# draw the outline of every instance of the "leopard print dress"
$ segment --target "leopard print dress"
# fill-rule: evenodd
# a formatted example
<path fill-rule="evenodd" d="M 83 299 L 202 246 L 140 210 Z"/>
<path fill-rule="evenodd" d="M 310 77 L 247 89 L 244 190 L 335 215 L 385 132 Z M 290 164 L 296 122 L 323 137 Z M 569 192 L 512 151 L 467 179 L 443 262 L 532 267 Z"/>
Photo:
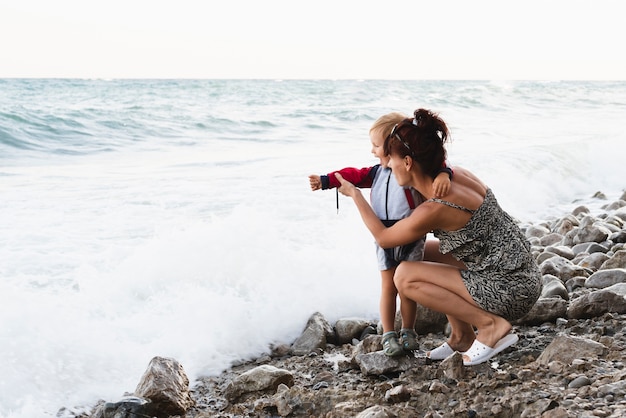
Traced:
<path fill-rule="evenodd" d="M 542 277 L 536 262 L 530 251 L 530 244 L 511 216 L 501 208 L 491 190 L 487 189 L 484 200 L 480 207 L 474 211 L 447 201 L 435 198 L 427 200 L 469 212 L 472 216 L 464 228 L 454 231 L 433 230 L 433 234 L 440 240 L 440 250 L 443 254 L 450 253 L 456 258 L 465 263 L 467 270 L 461 270 L 461 277 L 470 294 L 478 305 L 485 310 L 501 316 L 510 321 L 524 316 L 532 307 L 541 294 L 542 286 Z"/>

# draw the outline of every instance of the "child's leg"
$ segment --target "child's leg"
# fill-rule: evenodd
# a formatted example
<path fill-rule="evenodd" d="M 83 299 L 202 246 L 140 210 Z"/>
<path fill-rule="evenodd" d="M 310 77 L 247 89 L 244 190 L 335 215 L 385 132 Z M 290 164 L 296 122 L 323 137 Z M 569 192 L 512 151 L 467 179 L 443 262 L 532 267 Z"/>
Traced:
<path fill-rule="evenodd" d="M 402 320 L 402 329 L 414 329 L 415 325 L 416 317 L 417 306 L 416 302 L 400 295 L 400 309 Z"/>
<path fill-rule="evenodd" d="M 381 286 L 380 309 L 381 322 L 383 327 L 383 336 L 382 341 L 384 354 L 388 356 L 398 356 L 403 354 L 403 350 L 398 340 L 398 336 L 395 330 L 396 302 L 397 296 L 397 291 L 393 279 L 395 268 L 381 271 Z"/>
<path fill-rule="evenodd" d="M 400 298 L 400 308 L 402 319 L 402 327 L 400 333 L 400 342 L 404 350 L 409 351 L 413 351 L 418 349 L 419 345 L 415 331 L 415 326 L 417 305 L 416 302 L 401 295 Z"/>
<path fill-rule="evenodd" d="M 397 290 L 394 283 L 393 278 L 395 272 L 395 268 L 381 271 L 381 286 L 380 307 L 379 305 L 382 326 L 383 328 L 383 332 L 395 331 L 396 304 L 397 296 Z"/>

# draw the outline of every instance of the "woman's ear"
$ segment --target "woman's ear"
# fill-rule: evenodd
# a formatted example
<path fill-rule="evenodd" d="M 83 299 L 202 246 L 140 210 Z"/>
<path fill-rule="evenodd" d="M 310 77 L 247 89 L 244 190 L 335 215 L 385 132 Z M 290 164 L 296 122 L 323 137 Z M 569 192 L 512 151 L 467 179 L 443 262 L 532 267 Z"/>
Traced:
<path fill-rule="evenodd" d="M 410 171 L 411 168 L 413 163 L 413 159 L 409 156 L 408 155 L 403 158 L 406 171 Z"/>

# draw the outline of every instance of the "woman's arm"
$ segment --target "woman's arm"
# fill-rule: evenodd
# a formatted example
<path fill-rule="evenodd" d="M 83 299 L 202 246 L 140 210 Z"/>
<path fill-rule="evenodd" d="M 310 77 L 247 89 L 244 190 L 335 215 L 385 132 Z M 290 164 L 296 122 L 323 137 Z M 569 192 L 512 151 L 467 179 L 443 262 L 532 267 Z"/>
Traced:
<path fill-rule="evenodd" d="M 429 208 L 424 208 L 424 204 L 418 206 L 409 217 L 399 221 L 391 227 L 385 227 L 362 194 L 360 190 L 337 173 L 335 175 L 340 184 L 338 191 L 344 195 L 352 198 L 365 224 L 379 245 L 384 248 L 389 248 L 410 243 L 423 237 L 430 229 L 425 226 L 427 222 L 421 222 L 424 215 L 430 212 Z"/>

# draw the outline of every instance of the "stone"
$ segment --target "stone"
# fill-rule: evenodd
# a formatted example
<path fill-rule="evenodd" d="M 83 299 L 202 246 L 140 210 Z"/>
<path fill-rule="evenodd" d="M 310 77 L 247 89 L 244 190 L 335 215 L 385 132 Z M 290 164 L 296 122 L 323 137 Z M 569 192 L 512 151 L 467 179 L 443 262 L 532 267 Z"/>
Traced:
<path fill-rule="evenodd" d="M 191 397 L 189 386 L 189 380 L 182 366 L 176 359 L 160 357 L 157 356 L 152 359 L 140 380 L 135 390 L 134 395 L 138 397 L 149 399 L 156 410 L 164 416 L 175 415 L 183 415 L 194 403 Z"/>
<path fill-rule="evenodd" d="M 587 359 L 604 355 L 608 352 L 607 347 L 590 339 L 563 335 L 556 337 L 542 353 L 536 361 L 540 365 L 546 366 L 553 361 L 558 361 L 564 364 L 570 364 L 573 360 L 581 358 Z"/>
<path fill-rule="evenodd" d="M 530 324 L 538 325 L 547 322 L 554 322 L 557 318 L 564 317 L 567 315 L 568 302 L 560 297 L 553 297 L 549 298 L 540 298 L 526 315 L 513 323 Z"/>
<path fill-rule="evenodd" d="M 337 320 L 334 326 L 334 331 L 337 344 L 344 344 L 349 343 L 355 338 L 359 339 L 362 333 L 370 324 L 370 322 L 360 318 L 344 318 Z"/>
<path fill-rule="evenodd" d="M 605 288 L 613 285 L 619 283 L 626 283 L 626 269 L 622 268 L 615 269 L 600 270 L 594 273 L 586 279 L 585 283 L 585 287 L 592 288 Z"/>
<path fill-rule="evenodd" d="M 544 282 L 541 295 L 540 297 L 543 298 L 560 297 L 565 300 L 569 300 L 569 293 L 562 281 L 556 277 L 547 274 L 544 278 Z M 546 278 L 550 278 L 547 281 Z"/>
<path fill-rule="evenodd" d="M 619 250 L 614 253 L 612 257 L 611 257 L 602 264 L 599 269 L 601 270 L 612 269 L 626 269 L 626 250 Z"/>
<path fill-rule="evenodd" d="M 604 289 L 597 290 L 579 297 L 571 301 L 567 314 L 568 318 L 589 318 L 596 317 L 609 312 L 622 313 L 626 313 L 626 283 L 618 283 Z"/>
<path fill-rule="evenodd" d="M 246 393 L 270 390 L 276 390 L 280 384 L 284 384 L 288 386 L 292 386 L 294 382 L 293 375 L 288 371 L 269 365 L 261 365 L 238 376 L 229 383 L 225 390 L 225 396 L 230 401 L 234 401 L 242 395 Z"/>
<path fill-rule="evenodd" d="M 291 349 L 293 355 L 306 355 L 318 349 L 324 349 L 329 339 L 334 341 L 334 331 L 332 327 L 320 312 L 316 312 L 308 320 L 304 330 L 298 338 L 294 342 Z"/>

